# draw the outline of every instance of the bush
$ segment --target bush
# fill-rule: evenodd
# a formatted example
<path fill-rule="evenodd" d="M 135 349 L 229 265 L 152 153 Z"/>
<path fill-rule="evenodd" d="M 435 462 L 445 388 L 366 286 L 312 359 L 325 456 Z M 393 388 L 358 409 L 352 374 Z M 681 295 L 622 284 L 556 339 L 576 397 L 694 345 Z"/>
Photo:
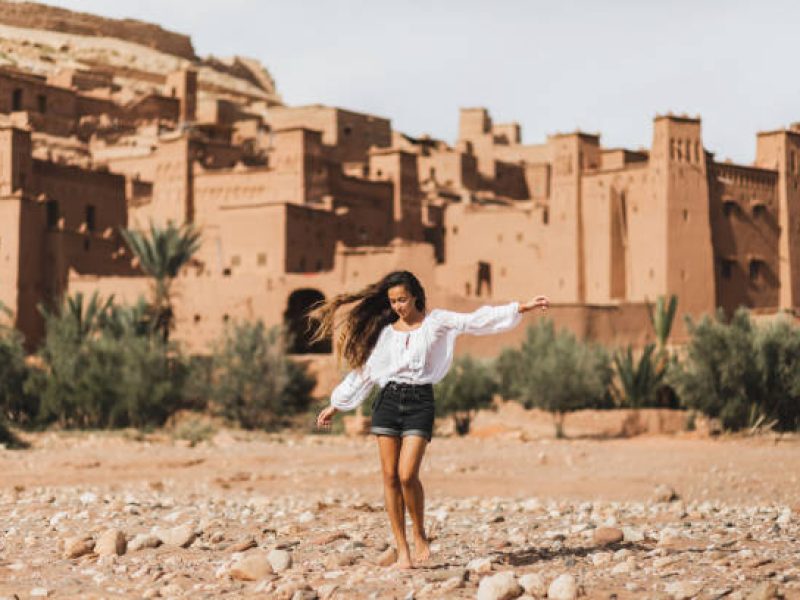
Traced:
<path fill-rule="evenodd" d="M 25 353 L 22 337 L 17 330 L 12 327 L 0 325 L 0 423 L 6 420 L 20 424 L 30 422 L 37 412 L 35 398 L 25 393 L 24 385 L 29 373 L 28 367 L 25 361 Z"/>
<path fill-rule="evenodd" d="M 726 429 L 737 430 L 753 425 L 759 420 L 775 420 L 779 428 L 786 429 L 797 428 L 800 393 L 800 332 L 786 322 L 758 329 L 753 324 L 746 309 L 739 309 L 726 324 L 724 313 L 719 311 L 714 320 L 706 316 L 697 324 L 687 319 L 691 336 L 686 358 L 676 370 L 671 378 L 683 404 L 719 420 Z"/>
<path fill-rule="evenodd" d="M 781 430 L 800 430 L 800 329 L 785 319 L 758 329 L 756 337 L 757 358 L 761 379 L 760 390 L 762 390 L 761 411 L 765 419 L 776 421 L 776 427 Z"/>
<path fill-rule="evenodd" d="M 26 384 L 26 390 L 39 398 L 38 419 L 43 423 L 57 423 L 63 427 L 148 427 L 161 425 L 176 410 L 181 409 L 182 389 L 188 369 L 174 347 L 164 343 L 155 336 L 140 333 L 135 327 L 111 326 L 113 311 L 111 304 L 96 302 L 96 296 L 86 307 L 77 296 L 64 302 L 60 310 L 52 313 L 44 311 L 46 332 L 39 354 L 43 368 L 34 372 Z"/>
<path fill-rule="evenodd" d="M 288 357 L 286 333 L 279 327 L 267 329 L 261 321 L 230 325 L 226 331 L 221 342 L 217 344 L 212 361 L 212 379 L 211 394 L 215 411 L 247 429 L 273 427 L 284 417 L 306 410 L 311 402 L 311 393 L 316 383 L 315 378 L 308 373 L 305 365 L 292 362 Z"/>
<path fill-rule="evenodd" d="M 456 359 L 449 372 L 435 387 L 434 395 L 435 399 L 436 414 L 440 416 L 451 415 L 454 421 L 455 429 L 458 435 L 464 435 L 468 433 L 476 411 L 491 405 L 493 395 L 497 390 L 497 385 L 492 376 L 490 369 L 484 364 L 468 356 L 464 356 Z"/>
<path fill-rule="evenodd" d="M 563 423 L 565 414 L 572 411 L 589 408 L 607 408 L 611 406 L 609 390 L 612 374 L 608 353 L 600 346 L 581 342 L 565 329 L 556 333 L 552 320 L 542 320 L 528 327 L 526 339 L 518 350 L 506 350 L 497 361 L 501 388 L 506 397 L 519 400 L 527 408 L 538 407 L 553 414 L 557 437 L 563 437 Z"/>

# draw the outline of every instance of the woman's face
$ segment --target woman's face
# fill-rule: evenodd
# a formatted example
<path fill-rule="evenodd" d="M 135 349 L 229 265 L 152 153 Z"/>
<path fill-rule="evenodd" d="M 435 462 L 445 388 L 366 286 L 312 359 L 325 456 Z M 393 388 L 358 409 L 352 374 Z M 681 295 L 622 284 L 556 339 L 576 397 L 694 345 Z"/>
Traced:
<path fill-rule="evenodd" d="M 416 299 L 410 293 L 404 285 L 397 285 L 390 288 L 387 293 L 391 308 L 400 318 L 405 318 L 412 314 L 416 309 L 415 303 Z"/>

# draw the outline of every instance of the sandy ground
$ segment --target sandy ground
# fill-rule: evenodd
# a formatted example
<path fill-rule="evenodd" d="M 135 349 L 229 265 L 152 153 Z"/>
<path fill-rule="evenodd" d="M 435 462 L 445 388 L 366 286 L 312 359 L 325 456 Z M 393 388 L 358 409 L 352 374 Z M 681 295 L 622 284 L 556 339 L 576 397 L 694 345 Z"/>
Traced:
<path fill-rule="evenodd" d="M 382 488 L 374 439 L 324 435 L 262 435 L 226 430 L 192 448 L 161 433 L 141 438 L 121 433 L 36 434 L 29 449 L 0 451 L 0 597 L 127 598 L 152 597 L 379 598 L 472 597 L 499 598 L 483 580 L 507 571 L 516 588 L 505 597 L 542 597 L 558 574 L 573 579 L 575 595 L 592 598 L 724 598 L 800 597 L 800 441 L 791 437 L 700 439 L 687 434 L 619 439 L 526 440 L 525 436 L 487 433 L 497 424 L 487 423 L 470 439 L 434 438 L 422 467 L 435 557 L 409 573 L 375 565 L 391 541 L 382 503 Z M 270 562 L 250 580 L 242 580 L 241 560 Z M 82 538 L 89 539 L 82 556 L 66 558 L 69 548 Z M 110 551 L 100 541 L 105 534 L 130 544 Z M 149 533 L 161 546 L 132 549 Z M 182 526 L 188 537 L 176 543 Z"/>

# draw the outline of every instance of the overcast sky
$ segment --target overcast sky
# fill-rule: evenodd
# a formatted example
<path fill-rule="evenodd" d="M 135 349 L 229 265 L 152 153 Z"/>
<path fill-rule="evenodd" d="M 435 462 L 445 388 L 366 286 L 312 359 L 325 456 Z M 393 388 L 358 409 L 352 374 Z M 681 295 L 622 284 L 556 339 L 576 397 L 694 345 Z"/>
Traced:
<path fill-rule="evenodd" d="M 652 116 L 669 111 L 703 116 L 704 145 L 720 158 L 751 164 L 754 158 L 756 131 L 782 127 L 800 119 L 799 41 L 800 1 L 681 0 L 583 0 L 579 1 L 493 0 L 138 0 L 132 3 L 103 0 L 55 0 L 48 3 L 107 16 L 140 18 L 192 36 L 198 55 L 244 55 L 258 58 L 272 73 L 286 104 L 323 103 L 390 117 L 395 128 L 415 136 L 425 132 L 452 142 L 456 137 L 459 106 L 488 106 L 495 122 L 519 121 L 525 143 L 540 143 L 548 133 L 578 129 L 601 133 L 603 146 L 650 146 Z"/>

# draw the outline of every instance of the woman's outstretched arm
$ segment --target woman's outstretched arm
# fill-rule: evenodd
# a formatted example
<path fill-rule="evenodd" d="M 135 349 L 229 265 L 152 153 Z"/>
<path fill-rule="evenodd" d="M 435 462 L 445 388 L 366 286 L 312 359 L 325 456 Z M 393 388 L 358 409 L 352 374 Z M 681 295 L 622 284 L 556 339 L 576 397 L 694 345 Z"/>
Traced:
<path fill-rule="evenodd" d="M 487 335 L 507 331 L 515 327 L 520 321 L 523 313 L 536 309 L 546 310 L 549 306 L 549 299 L 544 296 L 538 296 L 527 302 L 513 302 L 504 305 L 484 306 L 470 313 L 461 313 L 444 310 L 435 311 L 432 315 L 439 326 L 447 330 L 476 335 Z"/>
<path fill-rule="evenodd" d="M 319 413 L 317 421 L 317 427 L 322 428 L 329 426 L 333 416 L 338 412 L 353 410 L 362 404 L 364 400 L 368 395 L 375 383 L 369 375 L 369 367 L 366 365 L 360 369 L 353 369 L 331 393 L 331 404 Z"/>

